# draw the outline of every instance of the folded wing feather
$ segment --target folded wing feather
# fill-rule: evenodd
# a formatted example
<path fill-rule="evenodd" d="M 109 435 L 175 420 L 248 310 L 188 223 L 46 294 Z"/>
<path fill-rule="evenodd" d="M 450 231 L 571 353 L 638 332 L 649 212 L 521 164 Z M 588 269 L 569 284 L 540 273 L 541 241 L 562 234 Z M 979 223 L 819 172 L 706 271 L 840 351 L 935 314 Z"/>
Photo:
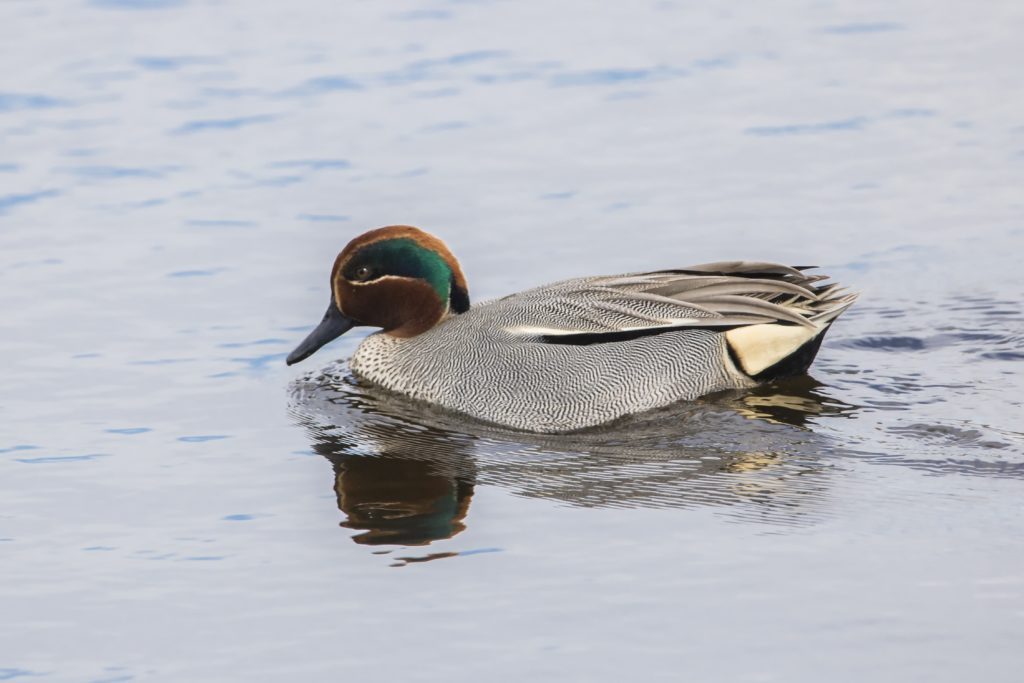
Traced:
<path fill-rule="evenodd" d="M 508 332 L 566 344 L 576 335 L 587 345 L 606 333 L 608 341 L 681 329 L 701 328 L 722 330 L 742 370 L 752 376 L 779 362 L 816 337 L 856 299 L 856 294 L 846 293 L 835 284 L 817 285 L 828 276 L 804 274 L 804 269 L 766 262 L 731 261 L 691 266 L 684 269 L 571 280 L 535 289 L 501 302 L 517 311 L 509 316 Z"/>

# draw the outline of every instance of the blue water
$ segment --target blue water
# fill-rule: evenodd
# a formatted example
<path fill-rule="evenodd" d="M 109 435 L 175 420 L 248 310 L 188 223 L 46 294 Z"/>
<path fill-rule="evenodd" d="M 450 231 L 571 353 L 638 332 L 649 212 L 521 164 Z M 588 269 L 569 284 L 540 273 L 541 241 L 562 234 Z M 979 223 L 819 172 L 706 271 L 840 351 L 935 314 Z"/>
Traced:
<path fill-rule="evenodd" d="M 563 680 L 902 681 L 1018 681 L 1024 632 L 1024 291 L 1019 268 L 1024 239 L 1024 95 L 1019 87 L 1024 6 L 1014 2 L 785 2 L 727 7 L 715 3 L 249 2 L 238 0 L 19 0 L 0 4 L 0 536 L 0 680 L 93 681 Z M 491 429 L 349 384 L 343 362 L 362 336 L 353 332 L 294 369 L 282 359 L 321 316 L 332 258 L 358 232 L 389 223 L 414 223 L 442 236 L 461 260 L 476 301 L 559 279 L 742 258 L 816 265 L 863 294 L 830 333 L 809 378 L 707 399 L 581 436 L 544 438 Z"/>

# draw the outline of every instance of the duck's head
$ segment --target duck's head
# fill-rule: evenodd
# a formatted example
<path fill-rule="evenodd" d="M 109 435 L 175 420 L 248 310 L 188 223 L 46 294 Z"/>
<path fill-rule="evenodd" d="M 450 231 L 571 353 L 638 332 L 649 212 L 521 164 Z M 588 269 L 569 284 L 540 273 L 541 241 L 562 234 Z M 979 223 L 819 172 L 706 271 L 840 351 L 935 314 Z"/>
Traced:
<path fill-rule="evenodd" d="M 338 255 L 331 272 L 331 301 L 321 322 L 295 349 L 286 359 L 288 365 L 304 360 L 324 345 L 356 326 L 380 327 L 386 333 L 396 337 L 412 337 L 430 329 L 450 314 L 463 313 L 469 309 L 469 297 L 465 278 L 456 259 L 441 240 L 417 228 L 409 226 L 388 226 L 367 232 L 352 240 Z"/>

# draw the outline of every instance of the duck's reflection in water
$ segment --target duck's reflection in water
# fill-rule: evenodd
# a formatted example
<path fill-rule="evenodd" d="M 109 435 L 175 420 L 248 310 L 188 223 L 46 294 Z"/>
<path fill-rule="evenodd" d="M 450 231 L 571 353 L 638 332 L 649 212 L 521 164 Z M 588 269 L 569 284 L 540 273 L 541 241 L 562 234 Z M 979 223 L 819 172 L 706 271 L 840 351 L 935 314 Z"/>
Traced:
<path fill-rule="evenodd" d="M 338 506 L 346 518 L 341 525 L 357 531 L 352 540 L 365 545 L 414 546 L 450 538 L 464 530 L 475 485 L 497 485 L 521 496 L 554 499 L 582 507 L 666 507 L 719 506 L 734 517 L 778 524 L 801 524 L 822 514 L 827 470 L 820 457 L 836 448 L 811 428 L 818 417 L 847 415 L 854 409 L 832 398 L 810 377 L 796 378 L 750 392 L 722 395 L 640 416 L 602 428 L 564 435 L 540 435 L 509 431 L 480 424 L 358 384 L 338 365 L 295 382 L 291 410 L 310 433 L 314 450 L 332 462 Z M 404 561 L 431 559 L 455 553 L 440 553 Z"/>
<path fill-rule="evenodd" d="M 325 439 L 314 444 L 314 450 L 329 459 L 333 464 L 335 478 L 334 487 L 339 508 L 346 517 L 341 526 L 362 532 L 353 536 L 354 542 L 367 545 L 426 545 L 435 540 L 450 538 L 465 529 L 464 521 L 473 492 L 472 477 L 445 468 L 444 462 L 407 456 L 398 450 L 373 456 L 354 455 L 347 451 L 340 440 Z"/>

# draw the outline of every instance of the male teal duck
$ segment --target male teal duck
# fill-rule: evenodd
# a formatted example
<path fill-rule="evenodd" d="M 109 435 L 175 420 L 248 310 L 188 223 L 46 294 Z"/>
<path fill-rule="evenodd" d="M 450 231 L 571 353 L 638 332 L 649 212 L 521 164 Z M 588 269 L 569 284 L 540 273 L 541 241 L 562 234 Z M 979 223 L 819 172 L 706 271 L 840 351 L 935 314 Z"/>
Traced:
<path fill-rule="evenodd" d="M 455 257 L 440 239 L 412 226 L 389 226 L 370 231 L 352 240 L 336 258 L 331 273 L 331 301 L 321 322 L 286 359 L 291 366 L 357 325 L 382 328 L 361 342 L 349 364 L 356 377 L 390 390 L 489 422 L 521 430 L 552 433 L 577 430 L 721 390 L 745 388 L 780 377 L 804 372 L 813 360 L 829 326 L 857 297 L 834 284 L 818 285 L 827 275 L 806 275 L 803 268 L 760 262 L 735 261 L 698 265 L 681 269 L 566 280 L 471 306 L 466 280 Z"/>

